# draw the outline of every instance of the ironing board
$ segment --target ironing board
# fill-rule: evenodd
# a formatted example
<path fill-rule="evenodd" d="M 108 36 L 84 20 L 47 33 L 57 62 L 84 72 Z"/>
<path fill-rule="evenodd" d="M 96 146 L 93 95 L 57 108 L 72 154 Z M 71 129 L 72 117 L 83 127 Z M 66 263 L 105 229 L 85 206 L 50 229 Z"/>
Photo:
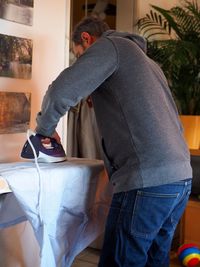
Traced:
<path fill-rule="evenodd" d="M 7 183 L 11 193 L 0 194 L 1 201 L 0 208 L 0 228 L 4 228 L 21 222 L 27 220 L 31 223 L 40 248 L 40 267 L 70 267 L 75 257 L 79 253 L 100 235 L 103 231 L 105 222 L 111 199 L 112 193 L 102 161 L 85 159 L 70 158 L 69 160 L 61 163 L 40 164 L 40 179 L 34 163 L 28 162 L 21 162 L 0 164 L 0 174 Z"/>

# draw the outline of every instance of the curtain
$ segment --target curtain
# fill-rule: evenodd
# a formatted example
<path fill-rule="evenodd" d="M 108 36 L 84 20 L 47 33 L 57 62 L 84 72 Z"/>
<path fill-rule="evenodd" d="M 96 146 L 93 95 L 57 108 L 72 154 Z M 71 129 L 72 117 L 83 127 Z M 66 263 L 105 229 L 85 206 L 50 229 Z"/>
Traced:
<path fill-rule="evenodd" d="M 70 157 L 88 158 L 93 159 L 102 159 L 101 143 L 95 116 L 94 109 L 92 105 L 91 98 L 89 97 L 84 99 L 75 107 L 70 109 L 68 113 L 68 118 L 67 151 L 67 155 Z"/>

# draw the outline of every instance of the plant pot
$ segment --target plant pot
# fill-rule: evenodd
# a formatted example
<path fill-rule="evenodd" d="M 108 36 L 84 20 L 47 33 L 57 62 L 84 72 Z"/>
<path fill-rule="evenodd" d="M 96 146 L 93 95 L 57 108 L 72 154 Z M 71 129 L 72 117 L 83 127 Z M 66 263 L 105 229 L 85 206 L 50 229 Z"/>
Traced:
<path fill-rule="evenodd" d="M 200 149 L 200 116 L 185 115 L 181 115 L 180 118 L 181 121 L 183 125 L 184 131 L 184 135 L 189 148 L 190 149 Z"/>

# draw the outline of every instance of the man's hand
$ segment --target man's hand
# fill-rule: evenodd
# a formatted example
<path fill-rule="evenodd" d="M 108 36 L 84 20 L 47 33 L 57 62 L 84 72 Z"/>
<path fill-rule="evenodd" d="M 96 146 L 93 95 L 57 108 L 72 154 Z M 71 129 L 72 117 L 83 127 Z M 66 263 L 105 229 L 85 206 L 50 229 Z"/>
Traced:
<path fill-rule="evenodd" d="M 57 132 L 55 131 L 52 135 L 51 137 L 55 139 L 57 142 L 57 143 L 61 144 L 61 139 Z"/>
<path fill-rule="evenodd" d="M 61 139 L 57 132 L 56 131 L 52 134 L 51 138 L 54 138 L 58 144 L 61 144 Z M 45 137 L 41 139 L 42 144 L 47 145 L 51 143 L 51 141 L 49 137 L 47 137 L 43 136 Z"/>

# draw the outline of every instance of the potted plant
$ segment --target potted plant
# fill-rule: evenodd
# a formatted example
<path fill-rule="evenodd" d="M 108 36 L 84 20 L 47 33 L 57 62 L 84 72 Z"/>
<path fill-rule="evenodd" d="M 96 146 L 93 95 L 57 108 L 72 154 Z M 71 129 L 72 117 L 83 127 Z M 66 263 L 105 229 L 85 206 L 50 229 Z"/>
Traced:
<path fill-rule="evenodd" d="M 151 5 L 153 9 L 143 18 L 139 19 L 137 25 L 140 34 L 147 38 L 148 47 L 147 52 L 149 56 L 159 63 L 165 74 L 168 80 L 170 88 L 175 100 L 180 114 L 181 119 L 184 125 L 186 119 L 194 120 L 195 124 L 193 127 L 191 121 L 185 125 L 185 134 L 190 148 L 196 149 L 200 148 L 200 76 L 200 8 L 196 0 L 191 2 L 186 0 L 180 5 L 175 6 L 168 10 L 157 6 Z"/>

